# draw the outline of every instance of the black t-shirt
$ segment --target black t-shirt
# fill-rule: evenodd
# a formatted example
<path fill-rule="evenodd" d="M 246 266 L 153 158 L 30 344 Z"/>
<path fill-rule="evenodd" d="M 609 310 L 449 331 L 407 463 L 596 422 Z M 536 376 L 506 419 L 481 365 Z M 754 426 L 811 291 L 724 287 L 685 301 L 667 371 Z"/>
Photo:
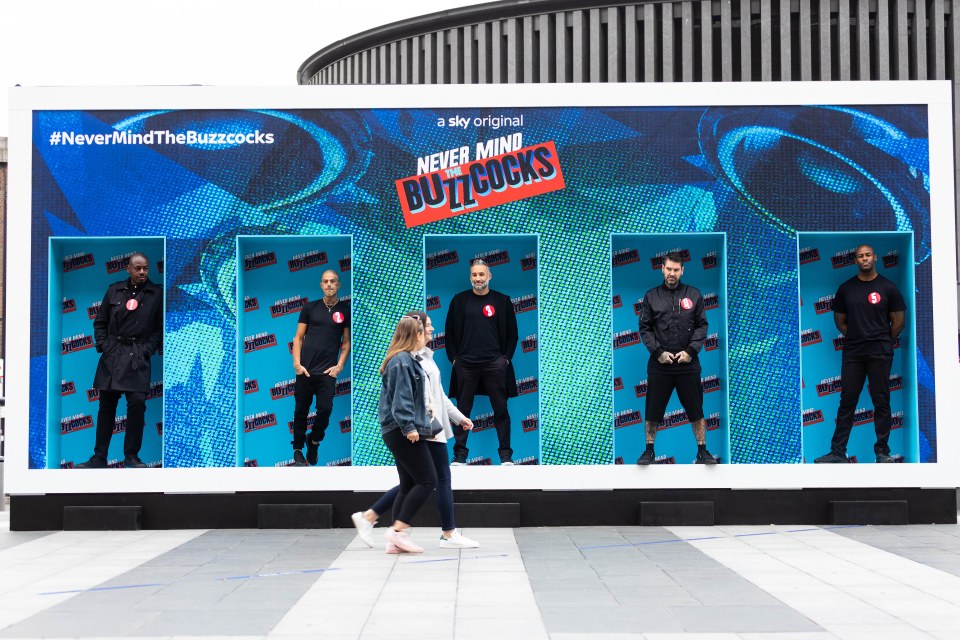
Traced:
<path fill-rule="evenodd" d="M 848 355 L 892 354 L 892 341 L 890 333 L 889 312 L 905 311 L 905 303 L 901 293 L 893 282 L 879 274 L 874 280 L 864 281 L 855 276 L 841 284 L 837 291 L 833 303 L 833 312 L 846 314 L 848 330 L 844 342 L 844 353 Z"/>
<path fill-rule="evenodd" d="M 306 324 L 307 328 L 301 348 L 300 364 L 312 375 L 322 374 L 326 369 L 337 364 L 344 330 L 349 328 L 351 323 L 350 301 L 340 300 L 330 309 L 321 299 L 309 303 L 301 310 L 298 323 Z"/>
<path fill-rule="evenodd" d="M 471 292 L 466 298 L 462 337 L 457 359 L 469 364 L 476 364 L 489 362 L 503 355 L 498 330 L 498 320 L 495 316 L 498 312 L 493 304 L 493 298 L 489 295 L 483 296 Z"/>

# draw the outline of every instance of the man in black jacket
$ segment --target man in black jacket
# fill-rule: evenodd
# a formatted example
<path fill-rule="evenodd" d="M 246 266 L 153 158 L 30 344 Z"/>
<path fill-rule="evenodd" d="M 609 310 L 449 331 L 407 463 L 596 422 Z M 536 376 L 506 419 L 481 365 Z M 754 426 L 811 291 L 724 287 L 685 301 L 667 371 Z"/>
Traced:
<path fill-rule="evenodd" d="M 513 304 L 509 296 L 488 288 L 492 275 L 488 266 L 483 260 L 474 260 L 469 271 L 472 289 L 458 293 L 452 300 L 446 318 L 446 353 L 452 364 L 450 395 L 457 398 L 458 409 L 469 418 L 476 394 L 488 395 L 494 414 L 494 422 L 498 438 L 498 449 L 501 465 L 512 465 L 511 424 L 507 406 L 507 399 L 518 395 L 512 361 L 518 342 L 518 328 Z M 465 465 L 468 453 L 466 443 L 469 432 L 458 425 L 453 428 L 455 440 L 453 466 Z"/>
<path fill-rule="evenodd" d="M 642 300 L 639 327 L 642 341 L 651 353 L 648 363 L 648 382 L 645 413 L 646 449 L 637 461 L 638 465 L 648 465 L 655 461 L 654 442 L 669 399 L 675 389 L 693 429 L 698 448 L 696 458 L 697 464 L 716 464 L 717 460 L 705 447 L 705 421 L 702 408 L 703 393 L 700 381 L 701 368 L 698 356 L 706 338 L 708 326 L 705 314 L 703 297 L 699 290 L 680 281 L 683 271 L 682 255 L 670 253 L 665 256 L 662 268 L 663 284 L 648 291 Z"/>
<path fill-rule="evenodd" d="M 148 280 L 149 260 L 145 254 L 136 251 L 130 257 L 127 269 L 129 278 L 109 286 L 94 321 L 95 348 L 101 355 L 95 375 L 93 387 L 99 391 L 99 409 L 96 428 L 96 441 L 93 456 L 77 468 L 93 469 L 107 467 L 108 450 L 115 423 L 118 403 L 121 395 L 125 395 L 127 402 L 127 423 L 124 441 L 124 468 L 143 468 L 147 466 L 138 458 L 143 434 L 146 396 L 150 388 L 151 357 L 161 347 L 163 335 L 163 293 L 161 287 Z"/>

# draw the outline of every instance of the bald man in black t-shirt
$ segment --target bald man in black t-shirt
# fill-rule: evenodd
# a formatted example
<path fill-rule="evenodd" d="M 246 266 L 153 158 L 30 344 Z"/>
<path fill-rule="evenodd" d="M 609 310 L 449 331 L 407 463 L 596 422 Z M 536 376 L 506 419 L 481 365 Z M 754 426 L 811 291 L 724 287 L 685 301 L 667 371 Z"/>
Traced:
<path fill-rule="evenodd" d="M 888 443 L 892 420 L 890 406 L 889 379 L 893 357 L 893 341 L 900 335 L 905 323 L 905 301 L 895 284 L 876 272 L 876 255 L 872 247 L 864 244 L 855 249 L 855 258 L 859 269 L 858 274 L 840 285 L 833 300 L 833 312 L 836 326 L 845 337 L 844 341 L 840 379 L 842 388 L 835 429 L 829 453 L 815 459 L 815 463 L 847 463 L 846 448 L 853 425 L 854 412 L 865 381 L 869 379 L 869 388 L 874 407 L 874 423 L 877 439 L 874 449 L 877 463 L 893 463 Z"/>
<path fill-rule="evenodd" d="M 338 292 L 341 285 L 338 273 L 332 270 L 326 270 L 321 277 L 321 288 L 324 294 L 323 298 L 309 303 L 301 310 L 293 343 L 293 363 L 296 375 L 295 390 L 295 407 L 293 425 L 293 466 L 315 465 L 318 460 L 318 448 L 329 423 L 337 378 L 344 366 L 351 348 L 350 337 L 351 311 L 349 301 L 338 299 Z M 315 397 L 316 411 L 309 440 L 306 436 L 307 416 Z M 305 459 L 302 451 L 306 442 L 307 454 Z"/>

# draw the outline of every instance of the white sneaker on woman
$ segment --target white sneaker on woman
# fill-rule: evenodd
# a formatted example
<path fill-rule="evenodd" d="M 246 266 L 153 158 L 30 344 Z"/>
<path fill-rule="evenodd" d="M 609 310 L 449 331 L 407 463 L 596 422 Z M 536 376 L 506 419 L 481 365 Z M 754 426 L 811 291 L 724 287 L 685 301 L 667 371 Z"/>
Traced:
<path fill-rule="evenodd" d="M 425 550 L 414 542 L 407 531 L 399 531 L 391 528 L 386 531 L 385 536 L 387 543 L 391 543 L 397 547 L 400 551 L 410 553 L 421 553 Z"/>
<path fill-rule="evenodd" d="M 375 547 L 375 541 L 372 533 L 374 525 L 365 519 L 362 512 L 357 512 L 351 515 L 351 518 L 357 532 L 357 535 L 363 543 L 372 548 Z"/>
<path fill-rule="evenodd" d="M 479 543 L 478 542 L 462 535 L 458 530 L 454 530 L 449 538 L 441 537 L 439 544 L 439 548 L 446 548 L 450 549 L 461 548 L 479 548 Z"/>

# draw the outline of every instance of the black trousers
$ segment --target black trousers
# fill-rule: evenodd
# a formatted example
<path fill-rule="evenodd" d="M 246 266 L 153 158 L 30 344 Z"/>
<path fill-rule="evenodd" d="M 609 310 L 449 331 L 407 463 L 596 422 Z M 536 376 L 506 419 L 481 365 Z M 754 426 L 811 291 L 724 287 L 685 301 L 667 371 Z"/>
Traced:
<path fill-rule="evenodd" d="M 99 393 L 99 409 L 97 419 L 94 456 L 106 462 L 116 419 L 117 407 L 121 396 L 125 394 L 127 402 L 127 421 L 124 439 L 124 457 L 138 456 L 142 443 L 144 424 L 146 392 L 120 391 L 101 389 Z"/>
<path fill-rule="evenodd" d="M 648 383 L 645 407 L 645 421 L 658 423 L 662 420 L 671 395 L 675 388 L 679 400 L 687 414 L 688 419 L 692 423 L 703 418 L 703 394 L 700 380 L 701 370 L 699 363 L 691 363 L 668 365 L 662 365 L 652 362 L 648 368 Z"/>
<path fill-rule="evenodd" d="M 312 374 L 311 376 L 299 375 L 296 378 L 294 395 L 295 399 L 295 405 L 293 425 L 293 439 L 291 443 L 295 451 L 303 448 L 306 440 L 307 419 L 310 408 L 316 398 L 316 413 L 310 435 L 311 440 L 315 442 L 322 442 L 332 411 L 332 407 L 336 384 L 336 378 L 325 374 Z"/>
<path fill-rule="evenodd" d="M 399 490 L 393 505 L 394 519 L 410 524 L 413 518 L 427 500 L 433 496 L 437 483 L 437 472 L 426 441 L 422 439 L 417 442 L 410 442 L 399 428 L 382 434 L 384 442 L 393 455 L 396 462 L 399 478 Z"/>
<path fill-rule="evenodd" d="M 507 403 L 506 375 L 508 364 L 506 358 L 501 356 L 490 362 L 475 364 L 464 363 L 458 359 L 454 365 L 457 369 L 458 392 L 457 407 L 465 415 L 469 417 L 472 411 L 477 389 L 482 380 L 493 410 L 495 427 L 498 438 L 498 453 L 501 461 L 511 460 L 513 452 L 511 445 L 511 420 L 508 412 Z M 466 444 L 469 432 L 457 424 L 453 429 L 455 442 L 453 447 L 455 457 L 466 459 L 468 452 Z"/>
<path fill-rule="evenodd" d="M 863 355 L 859 356 L 843 353 L 841 369 L 841 378 L 842 388 L 835 429 L 831 444 L 831 451 L 844 456 L 853 425 L 856 404 L 862 391 L 865 380 L 869 380 L 869 391 L 874 407 L 874 424 L 877 440 L 873 448 L 876 454 L 889 455 L 888 441 L 892 423 L 890 404 L 889 379 L 893 358 L 892 354 Z"/>

